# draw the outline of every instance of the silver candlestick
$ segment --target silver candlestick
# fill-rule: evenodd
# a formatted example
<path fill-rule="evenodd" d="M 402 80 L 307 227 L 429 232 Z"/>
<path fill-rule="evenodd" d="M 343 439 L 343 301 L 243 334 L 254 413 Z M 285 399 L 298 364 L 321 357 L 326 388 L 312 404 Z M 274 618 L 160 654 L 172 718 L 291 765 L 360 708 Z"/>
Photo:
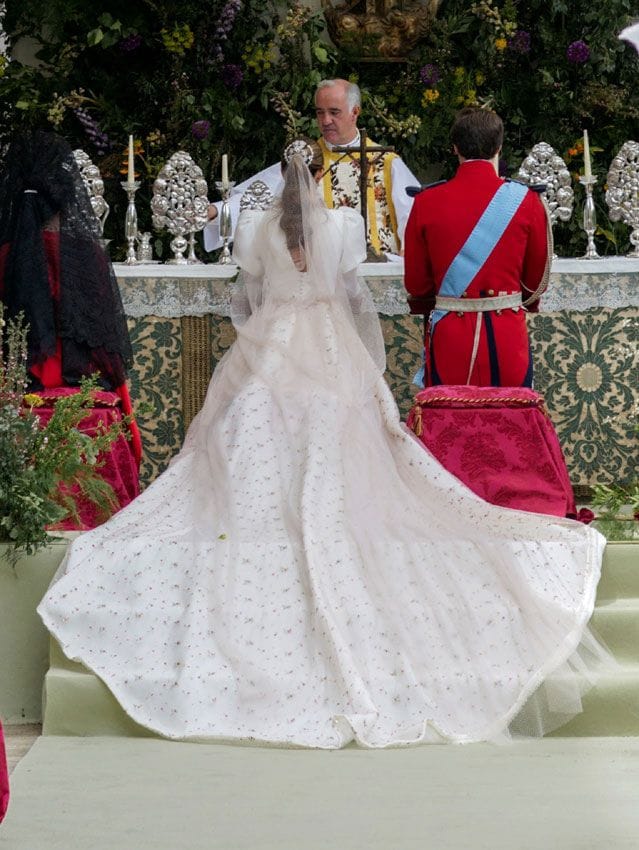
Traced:
<path fill-rule="evenodd" d="M 188 239 L 189 251 L 187 258 L 187 262 L 190 264 L 202 264 L 202 260 L 198 259 L 195 253 L 195 231 L 190 231 L 188 235 Z"/>
<path fill-rule="evenodd" d="M 231 191 L 236 182 L 229 182 L 225 185 L 220 181 L 216 181 L 215 185 L 222 197 L 222 205 L 220 213 L 220 222 L 219 227 L 220 231 L 220 235 L 223 241 L 222 251 L 218 260 L 218 264 L 231 264 L 233 261 L 228 245 L 232 234 L 232 220 L 229 202 Z"/>
<path fill-rule="evenodd" d="M 594 235 L 596 228 L 596 214 L 593 196 L 593 187 L 597 180 L 595 176 L 586 177 L 582 175 L 579 178 L 580 183 L 585 187 L 586 195 L 583 212 L 583 228 L 586 232 L 588 241 L 586 252 L 583 256 L 584 259 L 596 259 L 600 258 L 594 242 Z"/>
<path fill-rule="evenodd" d="M 125 236 L 128 243 L 127 256 L 125 262 L 128 266 L 138 264 L 138 260 L 136 256 L 135 243 L 138 233 L 137 213 L 135 205 L 135 194 L 140 186 L 140 182 L 136 181 L 132 183 L 122 180 L 121 185 L 127 194 L 128 202 L 125 219 Z"/>

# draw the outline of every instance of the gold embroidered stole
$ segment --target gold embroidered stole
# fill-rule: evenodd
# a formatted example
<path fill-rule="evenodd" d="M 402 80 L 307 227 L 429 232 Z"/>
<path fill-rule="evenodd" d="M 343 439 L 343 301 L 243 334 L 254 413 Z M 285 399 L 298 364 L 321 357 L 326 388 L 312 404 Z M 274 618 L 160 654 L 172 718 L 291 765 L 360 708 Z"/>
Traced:
<path fill-rule="evenodd" d="M 393 153 L 387 153 L 380 157 L 374 154 L 368 154 L 369 164 L 367 195 L 367 241 L 375 251 L 398 253 L 401 247 L 397 235 L 397 220 L 392 198 L 391 168 L 393 159 L 398 155 Z M 360 210 L 360 183 L 359 152 L 355 151 L 346 156 L 330 151 L 321 137 L 319 143 L 323 153 L 323 165 L 325 173 L 322 182 L 325 203 L 329 208 L 347 206 Z M 370 145 L 375 145 L 375 141 L 369 140 Z"/>

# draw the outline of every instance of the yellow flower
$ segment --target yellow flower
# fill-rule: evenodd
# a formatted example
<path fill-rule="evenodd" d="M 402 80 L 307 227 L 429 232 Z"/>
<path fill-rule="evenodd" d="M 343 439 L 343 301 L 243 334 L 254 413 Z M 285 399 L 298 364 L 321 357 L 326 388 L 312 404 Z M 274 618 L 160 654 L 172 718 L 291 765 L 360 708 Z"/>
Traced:
<path fill-rule="evenodd" d="M 475 105 L 476 103 L 476 90 L 472 89 L 467 90 L 463 99 L 464 104 L 468 106 Z"/>
<path fill-rule="evenodd" d="M 498 38 L 494 41 L 495 47 L 498 51 L 502 51 L 506 49 L 507 45 L 507 40 L 504 38 Z"/>
<path fill-rule="evenodd" d="M 45 405 L 44 401 L 39 395 L 32 393 L 24 395 L 23 400 L 28 406 L 32 407 L 39 407 Z"/>
<path fill-rule="evenodd" d="M 422 106 L 426 107 L 431 103 L 435 102 L 440 96 L 440 92 L 436 89 L 426 89 L 423 94 L 422 99 Z"/>
<path fill-rule="evenodd" d="M 475 81 L 477 85 L 482 85 L 485 81 L 485 76 L 482 72 L 478 71 L 475 74 Z"/>
<path fill-rule="evenodd" d="M 465 69 L 460 66 L 454 69 L 454 78 L 456 82 L 460 82 L 464 79 L 465 73 Z"/>

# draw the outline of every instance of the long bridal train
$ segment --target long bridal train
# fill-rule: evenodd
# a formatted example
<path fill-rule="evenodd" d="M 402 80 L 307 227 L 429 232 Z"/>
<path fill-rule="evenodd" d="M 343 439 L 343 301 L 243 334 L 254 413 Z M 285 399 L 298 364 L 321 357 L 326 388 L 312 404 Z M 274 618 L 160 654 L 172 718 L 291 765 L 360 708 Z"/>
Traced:
<path fill-rule="evenodd" d="M 134 721 L 171 739 L 237 739 L 328 748 L 341 747 L 353 740 L 364 746 L 377 747 L 442 740 L 460 742 L 504 739 L 517 716 L 517 730 L 540 734 L 580 711 L 580 694 L 590 678 L 591 660 L 607 658 L 586 628 L 594 603 L 605 539 L 595 531 L 576 522 L 496 508 L 480 500 L 448 472 L 401 426 L 396 405 L 382 377 L 383 367 L 358 335 L 368 316 L 350 314 L 334 282 L 354 270 L 361 259 L 361 221 L 351 210 L 324 211 L 312 232 L 326 235 L 321 257 L 333 273 L 319 278 L 294 265 L 274 215 L 250 213 L 236 235 L 235 253 L 246 271 L 263 278 L 259 306 L 238 329 L 238 339 L 214 374 L 203 408 L 191 427 L 184 448 L 164 474 L 109 523 L 78 538 L 39 611 L 66 654 L 96 672 Z M 552 673 L 561 686 L 549 692 L 542 683 Z M 359 292 L 350 290 L 347 299 L 360 310 Z"/>

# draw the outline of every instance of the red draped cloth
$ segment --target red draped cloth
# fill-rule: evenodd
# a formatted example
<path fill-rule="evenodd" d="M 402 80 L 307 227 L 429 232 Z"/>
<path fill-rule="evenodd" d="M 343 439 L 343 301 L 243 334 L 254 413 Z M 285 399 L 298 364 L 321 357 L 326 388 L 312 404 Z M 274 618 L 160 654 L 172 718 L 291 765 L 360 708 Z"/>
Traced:
<path fill-rule="evenodd" d="M 55 352 L 40 363 L 33 364 L 30 369 L 30 373 L 47 392 L 52 389 L 61 388 L 66 386 L 63 376 L 62 349 L 61 343 L 58 338 Z M 42 236 L 47 262 L 47 266 L 50 290 L 55 302 L 59 301 L 60 295 L 60 266 L 59 233 L 55 231 L 43 231 Z M 129 426 L 130 436 L 130 448 L 139 468 L 142 452 L 142 446 L 140 433 L 136 422 L 132 421 Z M 122 412 L 126 415 L 133 414 L 129 391 L 126 383 L 117 387 L 113 388 L 119 398 Z M 0 298 L 3 294 L 3 276 L 9 245 L 4 243 L 0 248 Z"/>
<path fill-rule="evenodd" d="M 129 427 L 129 438 L 119 437 L 101 459 L 99 474 L 111 485 L 119 508 L 123 507 L 139 494 L 139 467 L 142 451 L 140 434 L 136 422 L 132 421 Z M 45 401 L 45 405 L 34 409 L 42 422 L 46 424 L 53 412 L 53 405 L 58 397 L 79 392 L 78 388 L 67 386 L 63 376 L 63 357 L 61 340 L 57 338 L 56 351 L 41 362 L 32 364 L 29 371 L 31 376 L 43 389 L 35 392 Z M 94 433 L 99 423 L 107 425 L 133 412 L 128 387 L 124 383 L 110 391 L 99 391 L 94 393 L 94 404 L 79 427 L 88 434 Z M 48 277 L 51 294 L 55 303 L 59 302 L 61 273 L 60 266 L 59 232 L 44 230 L 42 236 L 47 262 Z M 84 500 L 77 491 L 73 491 L 78 513 L 77 521 L 70 518 L 56 525 L 58 530 L 86 530 L 94 527 L 104 520 L 96 506 Z M 0 298 L 3 294 L 3 276 L 9 245 L 5 244 L 0 247 Z M 89 364 L 89 371 L 99 371 L 99 364 Z"/>
<path fill-rule="evenodd" d="M 9 800 L 9 779 L 3 730 L 0 722 L 0 824 L 2 821 L 7 811 Z"/>
<path fill-rule="evenodd" d="M 100 457 L 99 474 L 112 486 L 119 509 L 128 504 L 139 494 L 138 464 L 130 444 L 124 436 L 120 435 L 107 452 Z M 93 393 L 94 399 L 93 407 L 87 410 L 87 415 L 79 425 L 80 430 L 94 436 L 100 424 L 106 427 L 122 418 L 121 399 L 119 394 L 103 391 L 98 391 Z M 94 504 L 82 499 L 81 495 L 72 489 L 78 513 L 78 519 L 69 518 L 54 526 L 58 530 L 85 530 L 93 528 L 103 522 L 105 518 Z M 55 400 L 63 396 L 79 392 L 77 388 L 56 388 L 35 393 L 44 400 L 45 405 L 34 409 L 42 424 L 46 424 L 52 416 Z"/>
<path fill-rule="evenodd" d="M 479 496 L 492 504 L 550 515 L 576 517 L 574 496 L 563 454 L 554 428 L 545 410 L 542 397 L 529 388 L 459 386 L 435 386 L 418 393 L 406 423 L 442 465 Z"/>

